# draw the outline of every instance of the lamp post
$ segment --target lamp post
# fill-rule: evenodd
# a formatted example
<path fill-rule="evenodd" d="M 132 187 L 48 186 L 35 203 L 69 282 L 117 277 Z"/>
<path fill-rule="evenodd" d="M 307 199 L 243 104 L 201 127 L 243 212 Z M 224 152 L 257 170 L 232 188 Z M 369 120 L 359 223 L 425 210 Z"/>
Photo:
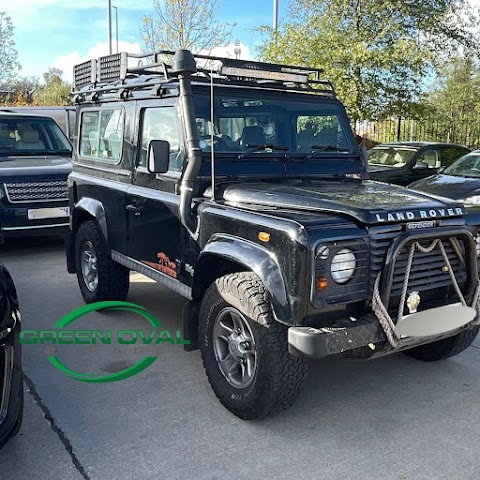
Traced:
<path fill-rule="evenodd" d="M 116 37 L 116 53 L 120 52 L 119 51 L 118 38 L 118 9 L 116 6 L 112 6 L 112 7 L 115 11 L 115 25 L 116 33 L 115 31 Z"/>
<path fill-rule="evenodd" d="M 275 33 L 277 33 L 278 27 L 278 0 L 274 0 L 273 5 L 273 28 Z"/>
<path fill-rule="evenodd" d="M 107 16 L 108 34 L 108 38 L 109 54 L 112 54 L 112 28 L 111 7 L 111 0 L 107 0 Z"/>

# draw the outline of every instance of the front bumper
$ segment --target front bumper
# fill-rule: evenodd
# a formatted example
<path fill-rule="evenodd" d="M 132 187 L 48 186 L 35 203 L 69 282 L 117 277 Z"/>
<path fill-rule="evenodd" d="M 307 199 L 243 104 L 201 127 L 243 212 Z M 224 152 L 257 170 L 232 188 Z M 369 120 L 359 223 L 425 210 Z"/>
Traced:
<path fill-rule="evenodd" d="M 376 316 L 372 313 L 354 321 L 348 320 L 326 327 L 319 328 L 307 327 L 289 327 L 288 334 L 289 352 L 296 356 L 310 358 L 342 357 L 364 359 L 382 356 L 440 340 L 456 335 L 462 331 L 478 325 L 476 311 L 467 307 L 448 305 L 420 312 L 418 319 L 425 322 L 429 321 L 434 328 L 426 328 L 421 336 L 415 336 L 403 335 L 397 346 L 393 348 L 389 343 L 385 334 Z M 414 331 L 418 331 L 418 326 L 411 322 Z M 441 318 L 441 322 L 434 323 L 437 318 Z M 412 314 L 410 320 L 415 319 Z"/>
<path fill-rule="evenodd" d="M 68 202 L 64 201 L 58 202 L 45 202 L 22 204 L 17 205 L 2 203 L 0 206 L 0 228 L 4 237 L 13 237 L 39 235 L 59 235 L 66 234 L 69 229 L 69 219 L 68 215 L 59 217 L 45 218 L 29 218 L 29 211 L 40 211 L 41 208 L 44 211 L 66 209 L 68 208 Z"/>

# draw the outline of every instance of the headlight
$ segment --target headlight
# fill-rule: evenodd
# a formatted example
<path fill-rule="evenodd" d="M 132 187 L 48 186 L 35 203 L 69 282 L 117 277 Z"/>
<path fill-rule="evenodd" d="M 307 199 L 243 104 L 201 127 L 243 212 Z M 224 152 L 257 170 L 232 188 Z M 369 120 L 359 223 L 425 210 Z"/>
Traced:
<path fill-rule="evenodd" d="M 345 248 L 341 250 L 333 257 L 331 265 L 331 273 L 332 277 L 336 283 L 340 284 L 344 284 L 350 280 L 353 276 L 355 272 L 356 264 L 356 258 L 354 254 L 350 249 Z"/>
<path fill-rule="evenodd" d="M 480 235 L 477 235 L 475 238 L 476 247 L 476 251 L 477 257 L 480 257 Z"/>
<path fill-rule="evenodd" d="M 468 198 L 459 199 L 456 201 L 463 203 L 467 205 L 480 205 L 480 195 L 473 195 L 475 196 L 466 197 Z"/>

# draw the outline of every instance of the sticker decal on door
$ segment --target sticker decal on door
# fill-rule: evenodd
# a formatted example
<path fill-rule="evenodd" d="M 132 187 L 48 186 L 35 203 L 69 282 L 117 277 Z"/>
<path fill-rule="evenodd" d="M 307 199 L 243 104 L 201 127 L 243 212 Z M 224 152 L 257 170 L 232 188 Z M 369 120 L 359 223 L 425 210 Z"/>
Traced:
<path fill-rule="evenodd" d="M 163 252 L 157 253 L 158 262 L 150 262 L 144 260 L 141 262 L 155 269 L 160 271 L 173 278 L 177 278 L 177 266 L 175 262 L 170 261 L 169 257 Z"/>

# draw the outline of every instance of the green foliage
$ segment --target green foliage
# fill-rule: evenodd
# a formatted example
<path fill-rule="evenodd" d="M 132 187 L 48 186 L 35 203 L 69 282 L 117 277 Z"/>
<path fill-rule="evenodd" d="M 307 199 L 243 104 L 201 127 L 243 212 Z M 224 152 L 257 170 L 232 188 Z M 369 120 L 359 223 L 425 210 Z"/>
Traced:
<path fill-rule="evenodd" d="M 264 25 L 258 29 L 265 34 L 266 40 L 259 48 L 259 54 L 264 60 L 292 64 L 300 64 L 324 69 L 326 78 L 333 81 L 339 96 L 346 106 L 352 120 L 374 119 L 414 109 L 420 95 L 423 80 L 435 71 L 439 59 L 448 55 L 461 44 L 467 48 L 474 47 L 474 39 L 465 28 L 468 19 L 460 14 L 464 2 L 448 0 L 407 1 L 395 0 L 293 0 L 288 21 L 276 32 Z"/>
<path fill-rule="evenodd" d="M 38 78 L 34 77 L 18 77 L 5 84 L 6 93 L 0 97 L 0 104 L 4 105 L 21 106 L 31 105 L 34 106 L 52 106 L 71 105 L 70 97 L 71 85 L 63 80 L 63 71 L 51 67 L 43 76 L 44 83 L 42 84 Z"/>
<path fill-rule="evenodd" d="M 156 17 L 144 16 L 141 32 L 145 50 L 149 52 L 160 50 L 175 50 L 179 48 L 188 49 L 195 52 L 204 51 L 210 51 L 215 47 L 226 45 L 230 40 L 233 26 L 215 21 L 215 15 L 219 9 L 217 0 L 153 0 Z"/>
<path fill-rule="evenodd" d="M 39 105 L 67 105 L 71 104 L 70 95 L 71 89 L 71 85 L 63 80 L 63 73 L 61 70 L 54 68 L 49 68 L 49 70 L 43 74 L 45 84 L 35 92 L 34 96 L 35 102 Z"/>
<path fill-rule="evenodd" d="M 450 141 L 455 141 L 461 134 L 464 143 L 471 145 L 480 145 L 480 126 L 478 120 L 480 113 L 480 66 L 472 55 L 468 55 L 461 55 L 444 62 L 439 72 L 439 76 L 434 86 L 426 96 L 425 101 L 426 108 L 434 112 L 438 123 L 442 124 L 445 138 Z"/>
<path fill-rule="evenodd" d="M 11 19 L 5 12 L 0 12 L 0 85 L 12 80 L 15 76 L 17 72 L 21 67 L 18 61 L 18 53 L 15 47 L 15 43 L 13 39 L 14 29 Z"/>

